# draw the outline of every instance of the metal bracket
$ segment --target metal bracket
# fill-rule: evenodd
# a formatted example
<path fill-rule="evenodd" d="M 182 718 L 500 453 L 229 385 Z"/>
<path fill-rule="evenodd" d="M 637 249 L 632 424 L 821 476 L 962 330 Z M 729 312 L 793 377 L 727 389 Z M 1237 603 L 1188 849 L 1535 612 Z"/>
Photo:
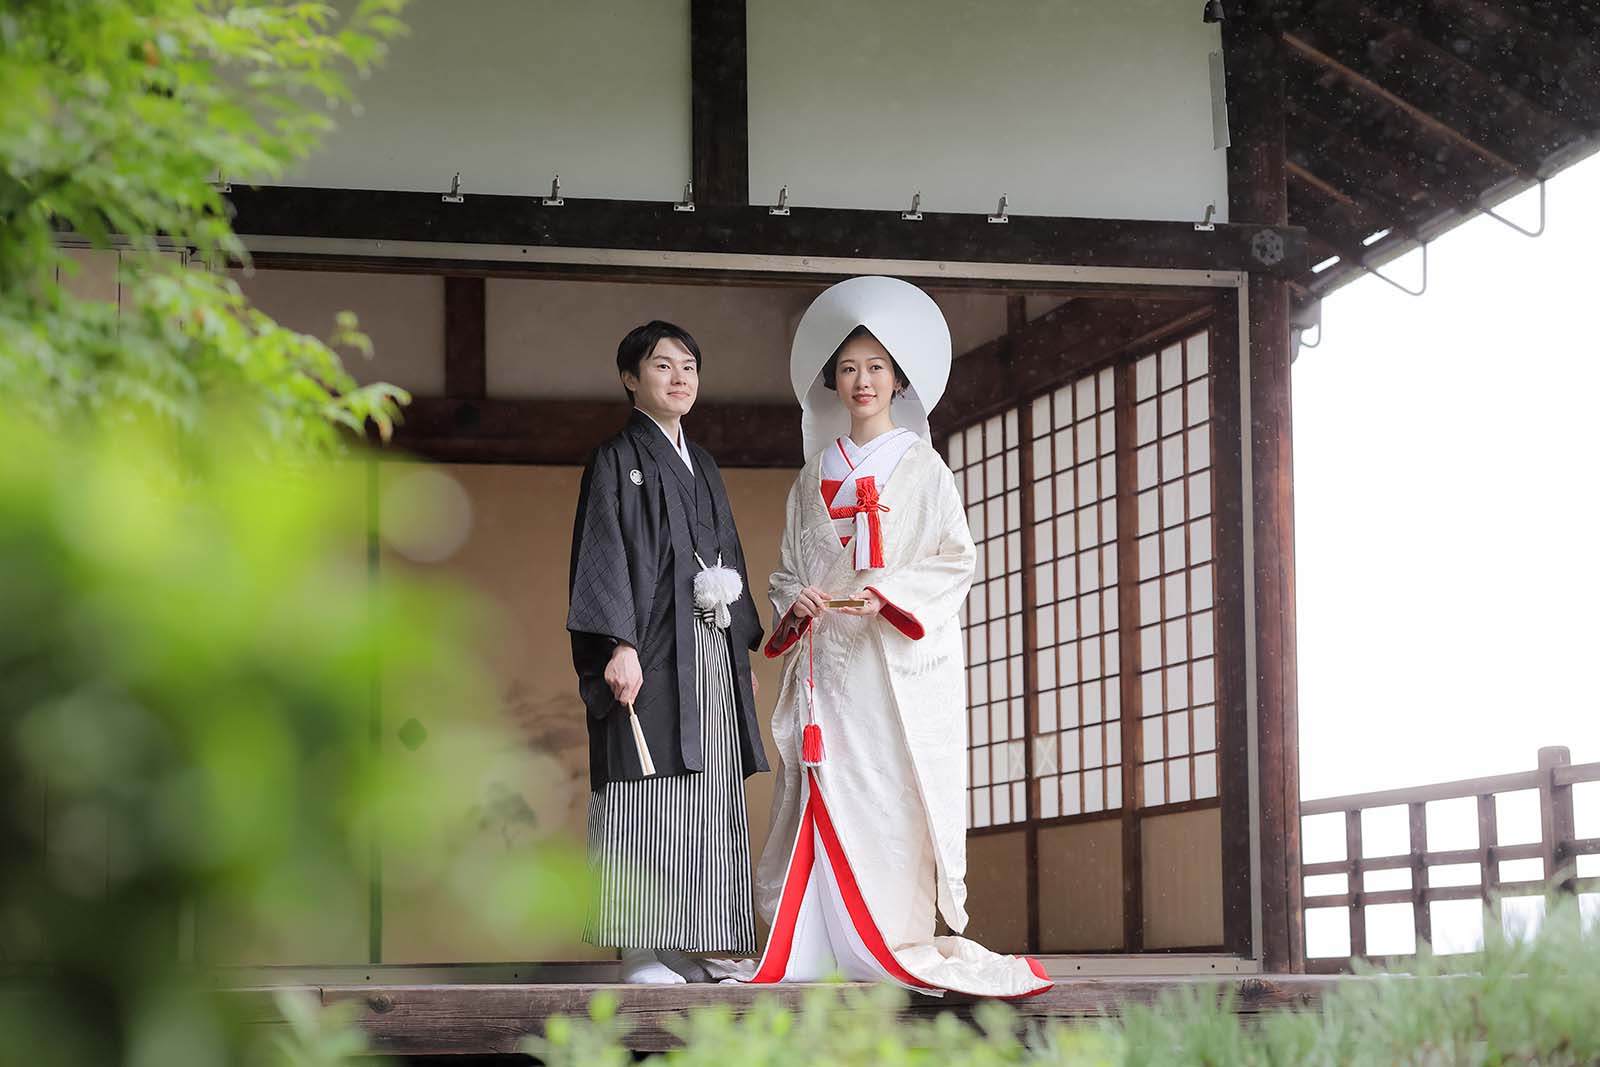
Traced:
<path fill-rule="evenodd" d="M 1194 230 L 1198 232 L 1214 232 L 1216 227 L 1212 220 L 1214 216 L 1216 209 L 1215 203 L 1208 203 L 1205 209 L 1204 216 L 1202 221 L 1194 224 Z"/>
<path fill-rule="evenodd" d="M 1537 229 L 1529 230 L 1520 224 L 1484 205 L 1479 205 L 1483 213 L 1512 229 L 1528 237 L 1535 238 L 1541 236 L 1545 229 L 1546 223 L 1546 178 L 1540 177 L 1537 182 L 1539 197 L 1539 219 Z"/>
<path fill-rule="evenodd" d="M 461 191 L 461 175 L 459 171 L 454 174 L 451 184 L 450 192 L 442 195 L 442 202 L 459 204 L 464 202 L 464 197 Z"/>
<path fill-rule="evenodd" d="M 988 216 L 987 221 L 992 224 L 1005 224 L 1009 222 L 1008 211 L 1008 198 L 1007 194 L 1002 194 L 999 199 L 998 205 L 995 213 Z"/>
<path fill-rule="evenodd" d="M 218 191 L 225 194 L 232 192 L 232 187 L 221 170 L 220 169 L 216 180 L 210 183 Z"/>
<path fill-rule="evenodd" d="M 909 211 L 900 213 L 902 220 L 909 221 L 921 221 L 923 217 L 920 207 L 921 197 L 920 189 L 914 194 Z"/>
<path fill-rule="evenodd" d="M 1411 296 L 1420 297 L 1428 290 L 1428 242 L 1420 242 L 1422 257 L 1421 288 L 1413 289 L 1394 280 L 1375 268 L 1368 266 L 1363 262 L 1358 261 L 1355 265 L 1361 270 L 1374 276 L 1397 289 Z"/>
<path fill-rule="evenodd" d="M 787 184 L 781 187 L 777 203 L 769 208 L 769 215 L 778 216 L 790 216 L 790 210 L 787 205 L 788 191 Z"/>
<path fill-rule="evenodd" d="M 1303 328 L 1299 331 L 1299 336 L 1298 347 L 1306 349 L 1314 349 L 1321 346 L 1323 339 L 1323 328 L 1320 320 L 1316 325 L 1317 342 L 1313 344 L 1305 342 L 1304 338 L 1307 331 Z"/>
<path fill-rule="evenodd" d="M 684 191 L 682 200 L 673 205 L 675 211 L 686 212 L 692 212 L 696 210 L 693 191 L 693 180 L 687 182 Z"/>
<path fill-rule="evenodd" d="M 541 204 L 546 207 L 558 207 L 564 205 L 564 200 L 561 194 L 561 185 L 558 173 L 553 177 L 550 196 L 542 199 Z"/>

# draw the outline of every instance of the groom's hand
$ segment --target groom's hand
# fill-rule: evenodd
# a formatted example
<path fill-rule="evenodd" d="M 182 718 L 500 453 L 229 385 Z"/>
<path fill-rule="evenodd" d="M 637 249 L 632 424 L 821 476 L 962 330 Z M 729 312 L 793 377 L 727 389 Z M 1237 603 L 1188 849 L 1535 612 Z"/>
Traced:
<path fill-rule="evenodd" d="M 827 610 L 825 602 L 830 599 L 830 595 L 812 586 L 807 586 L 800 591 L 791 609 L 797 619 L 819 617 Z"/>
<path fill-rule="evenodd" d="M 619 704 L 627 705 L 635 702 L 642 684 L 642 673 L 636 649 L 626 643 L 618 643 L 602 676 Z"/>

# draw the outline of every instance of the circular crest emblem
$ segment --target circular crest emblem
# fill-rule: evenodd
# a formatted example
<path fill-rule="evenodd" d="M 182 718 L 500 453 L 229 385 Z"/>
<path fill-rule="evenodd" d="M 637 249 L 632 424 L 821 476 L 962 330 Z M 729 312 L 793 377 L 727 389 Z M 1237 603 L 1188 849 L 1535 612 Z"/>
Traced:
<path fill-rule="evenodd" d="M 1253 237 L 1251 243 L 1251 251 L 1256 260 L 1266 266 L 1273 266 L 1283 260 L 1285 252 L 1284 243 L 1279 234 L 1271 230 L 1260 230 Z"/>
<path fill-rule="evenodd" d="M 642 485 L 643 481 L 643 477 L 641 471 L 638 469 L 632 469 L 629 474 L 630 480 L 637 486 Z"/>

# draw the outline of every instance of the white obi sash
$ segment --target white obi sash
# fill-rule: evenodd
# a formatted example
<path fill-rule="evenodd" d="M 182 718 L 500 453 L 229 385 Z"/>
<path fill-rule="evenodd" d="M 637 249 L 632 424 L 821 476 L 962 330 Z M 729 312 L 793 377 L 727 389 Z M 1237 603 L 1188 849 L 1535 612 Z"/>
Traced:
<path fill-rule="evenodd" d="M 847 437 L 840 437 L 824 452 L 821 462 L 821 476 L 824 501 L 842 544 L 848 545 L 854 539 L 855 567 L 857 571 L 884 567 L 883 538 L 880 513 L 890 509 L 880 503 L 880 494 L 901 458 L 919 440 L 918 435 L 909 429 L 897 428 L 879 436 L 864 446 L 858 446 Z"/>

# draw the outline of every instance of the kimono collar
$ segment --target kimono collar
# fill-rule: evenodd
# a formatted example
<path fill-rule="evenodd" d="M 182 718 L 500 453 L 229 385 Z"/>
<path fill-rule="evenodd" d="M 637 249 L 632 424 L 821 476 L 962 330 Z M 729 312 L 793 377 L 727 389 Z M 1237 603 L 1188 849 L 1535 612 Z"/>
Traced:
<path fill-rule="evenodd" d="M 884 538 L 880 515 L 890 509 L 881 500 L 881 491 L 906 453 L 920 438 L 909 429 L 899 428 L 881 435 L 864 446 L 858 446 L 847 437 L 839 437 L 822 455 L 820 469 L 824 500 L 836 532 L 845 545 L 854 539 L 855 566 L 857 570 L 884 568 Z"/>
<path fill-rule="evenodd" d="M 678 435 L 675 441 L 663 425 L 646 411 L 636 407 L 635 411 L 644 416 L 653 424 L 672 446 L 685 465 L 692 473 L 694 469 L 690 456 L 687 439 L 680 422 Z"/>

